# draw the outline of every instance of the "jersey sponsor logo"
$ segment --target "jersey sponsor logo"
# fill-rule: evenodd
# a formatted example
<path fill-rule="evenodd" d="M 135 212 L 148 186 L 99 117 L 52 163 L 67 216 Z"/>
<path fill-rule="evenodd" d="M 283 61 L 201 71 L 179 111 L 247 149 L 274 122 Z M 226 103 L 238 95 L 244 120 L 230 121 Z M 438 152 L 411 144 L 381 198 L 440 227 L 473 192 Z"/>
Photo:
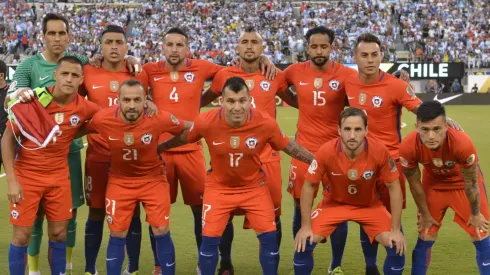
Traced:
<path fill-rule="evenodd" d="M 323 85 L 323 79 L 321 78 L 315 78 L 314 81 L 314 86 L 316 89 L 320 89 Z"/>
<path fill-rule="evenodd" d="M 113 219 L 111 215 L 108 215 L 107 217 L 107 221 L 110 225 L 111 224 L 113 223 Z"/>
<path fill-rule="evenodd" d="M 148 133 L 144 135 L 141 138 L 141 142 L 145 145 L 149 145 L 151 143 L 152 139 L 152 135 Z"/>
<path fill-rule="evenodd" d="M 74 127 L 78 126 L 80 122 L 80 118 L 77 114 L 73 114 L 74 115 L 70 116 L 70 119 L 69 120 L 70 126 Z"/>
<path fill-rule="evenodd" d="M 254 87 L 254 80 L 252 79 L 248 79 L 245 81 L 247 86 L 249 89 L 250 90 L 252 90 Z"/>
<path fill-rule="evenodd" d="M 134 138 L 133 134 L 127 133 L 125 133 L 124 136 L 124 141 L 126 145 L 132 145 L 134 142 Z"/>
<path fill-rule="evenodd" d="M 195 78 L 195 74 L 192 72 L 188 72 L 184 74 L 184 79 L 187 83 L 191 83 L 194 82 Z"/>
<path fill-rule="evenodd" d="M 119 82 L 117 80 L 114 80 L 110 81 L 110 90 L 113 92 L 117 92 L 119 87 Z"/>
<path fill-rule="evenodd" d="M 153 79 L 155 82 L 161 80 L 165 78 L 163 77 L 159 77 L 161 78 L 154 77 L 154 79 Z"/>
<path fill-rule="evenodd" d="M 447 167 L 452 167 L 457 163 L 454 161 L 448 160 L 450 161 L 446 161 L 445 164 Z"/>
<path fill-rule="evenodd" d="M 216 146 L 219 145 L 224 144 L 224 142 L 219 142 L 213 141 L 212 144 Z"/>
<path fill-rule="evenodd" d="M 172 114 L 170 114 L 170 118 L 173 123 L 177 125 L 181 124 L 180 123 L 180 121 Z"/>
<path fill-rule="evenodd" d="M 110 142 L 111 141 L 115 141 L 120 140 L 118 138 L 114 138 L 110 136 L 109 137 Z"/>
<path fill-rule="evenodd" d="M 93 90 L 105 87 L 103 86 L 99 86 L 93 85 L 92 88 Z"/>
<path fill-rule="evenodd" d="M 366 102 L 366 94 L 362 93 L 360 93 L 359 96 L 359 103 L 360 105 L 364 105 Z"/>
<path fill-rule="evenodd" d="M 415 92 L 410 84 L 409 83 L 406 89 L 406 91 L 408 94 L 412 99 L 416 98 L 416 96 Z"/>
<path fill-rule="evenodd" d="M 246 141 L 245 143 L 247 148 L 250 149 L 255 149 L 258 144 L 258 142 L 257 138 L 253 137 L 249 137 Z"/>
<path fill-rule="evenodd" d="M 379 96 L 374 96 L 372 100 L 372 105 L 376 108 L 382 107 L 381 106 L 383 102 L 383 99 Z"/>
<path fill-rule="evenodd" d="M 467 158 L 466 163 L 470 165 L 474 163 L 476 158 L 475 154 L 472 154 Z"/>
<path fill-rule="evenodd" d="M 348 178 L 351 180 L 356 180 L 358 177 L 358 170 L 356 169 L 349 169 L 348 172 Z"/>
<path fill-rule="evenodd" d="M 340 82 L 337 80 L 332 80 L 329 82 L 329 86 L 331 90 L 335 92 L 339 90 L 340 86 Z"/>
<path fill-rule="evenodd" d="M 300 86 L 304 86 L 309 84 L 310 83 L 300 81 L 299 84 Z"/>
<path fill-rule="evenodd" d="M 230 145 L 232 149 L 236 149 L 239 148 L 240 141 L 240 137 L 238 136 L 231 136 L 230 139 Z"/>
<path fill-rule="evenodd" d="M 408 161 L 402 157 L 400 157 L 400 161 L 402 166 L 404 167 L 408 167 Z"/>
<path fill-rule="evenodd" d="M 321 208 L 318 208 L 314 210 L 311 215 L 311 219 L 313 219 L 317 218 L 320 213 L 322 210 Z"/>
<path fill-rule="evenodd" d="M 443 163 L 442 159 L 438 158 L 433 158 L 432 160 L 433 164 L 437 167 L 442 167 L 444 163 Z"/>
<path fill-rule="evenodd" d="M 314 172 L 317 170 L 318 166 L 318 164 L 316 160 L 314 159 L 311 163 L 308 169 L 308 173 L 313 175 L 317 172 Z"/>
<path fill-rule="evenodd" d="M 389 160 L 389 167 L 391 168 L 391 172 L 394 173 L 397 169 L 395 162 L 393 159 L 393 158 L 390 157 Z"/>
<path fill-rule="evenodd" d="M 19 213 L 18 211 L 14 209 L 14 210 L 11 211 L 11 217 L 15 220 L 17 220 L 19 217 Z"/>
<path fill-rule="evenodd" d="M 62 112 L 57 112 L 59 113 L 55 113 L 55 122 L 60 125 L 61 124 L 63 123 L 64 119 L 64 113 Z"/>
<path fill-rule="evenodd" d="M 364 172 L 362 176 L 363 179 L 366 180 L 370 180 L 374 175 L 374 171 L 370 170 L 368 170 Z"/>
<path fill-rule="evenodd" d="M 265 92 L 271 91 L 270 90 L 271 84 L 266 80 L 262 81 L 260 84 L 260 88 Z"/>
<path fill-rule="evenodd" d="M 39 80 L 39 81 L 43 81 L 47 79 L 49 76 L 50 75 L 44 77 L 40 77 Z"/>

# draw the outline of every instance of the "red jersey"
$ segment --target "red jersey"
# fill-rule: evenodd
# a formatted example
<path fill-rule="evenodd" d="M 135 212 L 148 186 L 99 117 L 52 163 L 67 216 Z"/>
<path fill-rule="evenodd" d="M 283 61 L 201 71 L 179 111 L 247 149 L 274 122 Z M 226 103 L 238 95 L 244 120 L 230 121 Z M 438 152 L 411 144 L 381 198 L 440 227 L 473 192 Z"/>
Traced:
<path fill-rule="evenodd" d="M 466 133 L 448 128 L 443 144 L 438 150 L 431 150 L 425 146 L 416 131 L 411 132 L 402 142 L 400 148 L 400 160 L 402 167 L 410 169 L 415 168 L 420 162 L 424 166 L 423 175 L 423 184 L 438 189 L 448 190 L 455 189 L 463 189 L 465 184 L 460 171 L 461 168 L 467 168 L 478 164 L 478 159 L 476 151 L 472 141 Z M 478 166 L 479 182 L 483 182 L 483 177 Z"/>
<path fill-rule="evenodd" d="M 248 73 L 244 71 L 239 67 L 228 67 L 217 73 L 211 85 L 211 90 L 219 95 L 220 95 L 228 78 L 235 76 L 241 77 L 246 83 L 250 91 L 252 98 L 251 106 L 258 109 L 258 110 L 266 113 L 274 119 L 276 116 L 276 95 L 283 93 L 289 88 L 285 78 L 285 74 L 280 69 L 277 76 L 271 81 L 267 80 L 265 76 L 262 75 L 260 71 L 252 73 Z M 266 145 L 261 155 L 261 161 L 264 163 L 281 160 L 280 153 L 273 150 L 270 145 Z"/>
<path fill-rule="evenodd" d="M 163 132 L 168 132 L 174 135 L 180 134 L 184 127 L 184 123 L 176 118 L 170 113 L 160 110 L 157 115 L 150 118 L 143 114 L 135 124 L 129 124 L 123 121 L 122 115 L 118 106 L 112 106 L 97 113 L 88 125 L 90 130 L 98 132 L 103 139 L 108 143 L 110 152 L 110 162 L 109 177 L 127 180 L 143 180 L 147 181 L 165 173 L 164 167 L 164 163 L 157 152 L 158 142 L 158 138 Z"/>
<path fill-rule="evenodd" d="M 330 183 L 329 191 L 332 199 L 338 202 L 351 205 L 362 206 L 370 206 L 374 204 L 382 204 L 376 192 L 376 180 L 381 177 L 386 182 L 392 182 L 398 179 L 399 175 L 394 160 L 392 159 L 388 150 L 382 143 L 370 137 L 366 137 L 364 143 L 364 148 L 360 155 L 354 160 L 349 160 L 343 151 L 341 138 L 334 139 L 322 145 L 315 155 L 315 159 L 310 166 L 305 176 L 306 180 L 318 184 L 326 174 Z"/>
<path fill-rule="evenodd" d="M 100 69 L 90 65 L 84 67 L 84 78 L 83 87 L 87 93 L 87 99 L 103 108 L 107 108 L 118 104 L 118 90 L 120 85 L 126 80 L 133 78 L 142 82 L 146 91 L 148 88 L 148 77 L 144 71 L 138 76 L 132 76 L 126 67 L 121 72 L 111 72 L 102 67 Z M 110 154 L 107 142 L 98 134 L 92 134 L 87 137 L 88 141 L 87 158 L 93 161 L 104 162 L 108 162 L 110 159 Z"/>
<path fill-rule="evenodd" d="M 261 113 L 255 109 L 250 109 L 246 123 L 242 126 L 238 128 L 233 128 L 225 121 L 223 108 L 219 108 L 204 113 L 198 116 L 188 134 L 187 139 L 190 143 L 204 138 L 208 146 L 211 159 L 211 172 L 208 173 L 208 182 L 214 183 L 218 183 L 220 187 L 228 188 L 245 187 L 254 188 L 256 185 L 265 180 L 265 175 L 261 170 L 261 166 L 260 155 L 267 143 L 270 144 L 273 150 L 282 150 L 287 146 L 289 139 L 283 134 L 275 120 L 269 116 Z"/>
<path fill-rule="evenodd" d="M 311 65 L 311 61 L 301 63 L 293 64 L 285 70 L 287 82 L 296 88 L 299 110 L 299 115 L 297 125 L 296 141 L 311 152 L 316 152 L 321 145 L 328 141 L 338 137 L 338 123 L 340 116 L 345 104 L 345 79 L 350 75 L 356 74 L 356 71 L 341 64 L 331 61 L 331 65 L 326 72 L 316 72 Z"/>
<path fill-rule="evenodd" d="M 31 180 L 30 185 L 47 186 L 58 186 L 66 184 L 70 184 L 69 178 L 68 159 L 69 148 L 80 128 L 86 121 L 91 119 L 96 112 L 100 109 L 97 105 L 85 99 L 77 94 L 74 101 L 64 106 L 59 106 L 53 100 L 46 108 L 47 112 L 60 127 L 60 132 L 54 141 L 50 143 L 44 148 L 36 150 L 27 150 L 21 147 L 17 154 L 14 166 L 16 175 Z M 39 147 L 34 143 L 27 139 L 22 139 L 22 145 L 28 148 Z M 20 133 L 19 128 L 14 123 L 14 132 L 18 137 Z M 11 123 L 9 120 L 6 127 L 11 127 Z"/>
<path fill-rule="evenodd" d="M 183 120 L 192 121 L 199 115 L 201 98 L 205 81 L 214 77 L 217 72 L 223 68 L 223 67 L 205 60 L 186 59 L 186 64 L 179 72 L 171 72 L 167 70 L 165 61 L 145 64 L 142 69 L 147 73 L 152 94 L 152 98 L 159 110 L 164 110 L 172 113 L 178 118 Z M 169 151 L 190 151 L 199 150 L 201 147 L 200 143 L 194 143 L 175 148 Z M 170 134 L 164 134 L 158 139 L 162 142 L 172 137 Z"/>
<path fill-rule="evenodd" d="M 402 106 L 411 111 L 421 104 L 421 100 L 417 98 L 414 92 L 408 83 L 384 72 L 380 71 L 378 79 L 371 83 L 367 84 L 363 84 L 359 79 L 358 75 L 352 75 L 346 81 L 346 91 L 350 106 L 359 108 L 363 110 L 367 113 L 369 130 L 368 135 L 377 139 L 387 146 L 393 158 L 399 159 L 399 145 L 401 141 L 401 122 Z"/>

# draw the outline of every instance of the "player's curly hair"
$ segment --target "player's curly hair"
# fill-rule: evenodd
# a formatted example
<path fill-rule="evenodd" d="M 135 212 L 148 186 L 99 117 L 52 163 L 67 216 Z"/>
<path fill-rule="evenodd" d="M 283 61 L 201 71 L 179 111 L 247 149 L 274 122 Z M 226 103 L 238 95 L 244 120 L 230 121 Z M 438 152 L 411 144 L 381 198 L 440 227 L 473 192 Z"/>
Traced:
<path fill-rule="evenodd" d="M 416 117 L 417 115 L 417 121 L 424 122 L 428 122 L 433 120 L 440 116 L 442 116 L 444 120 L 446 119 L 446 115 L 445 108 L 439 101 L 428 101 L 424 102 L 418 107 Z"/>
<path fill-rule="evenodd" d="M 362 110 L 358 108 L 352 107 L 350 107 L 342 111 L 339 120 L 339 127 L 341 128 L 342 123 L 346 118 L 351 117 L 355 117 L 357 116 L 362 118 L 365 128 L 368 124 L 368 119 L 366 113 Z"/>

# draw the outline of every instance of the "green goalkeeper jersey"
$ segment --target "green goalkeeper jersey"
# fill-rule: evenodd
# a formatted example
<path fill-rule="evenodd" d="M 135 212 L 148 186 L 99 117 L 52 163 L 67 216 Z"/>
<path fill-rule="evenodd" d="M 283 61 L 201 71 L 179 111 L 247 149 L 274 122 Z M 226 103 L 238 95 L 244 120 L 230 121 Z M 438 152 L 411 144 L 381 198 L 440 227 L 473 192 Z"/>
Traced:
<path fill-rule="evenodd" d="M 53 73 L 56 68 L 56 63 L 51 63 L 47 61 L 41 53 L 36 54 L 36 55 L 25 58 L 17 67 L 11 83 L 9 89 L 8 93 L 11 93 L 20 88 L 28 87 L 32 89 L 40 87 L 55 86 L 55 81 Z M 80 150 L 84 147 L 81 139 L 75 139 L 70 148 L 70 152 L 75 152 Z M 68 55 L 77 57 L 81 62 L 84 65 L 88 64 L 88 57 L 76 54 L 65 54 Z"/>

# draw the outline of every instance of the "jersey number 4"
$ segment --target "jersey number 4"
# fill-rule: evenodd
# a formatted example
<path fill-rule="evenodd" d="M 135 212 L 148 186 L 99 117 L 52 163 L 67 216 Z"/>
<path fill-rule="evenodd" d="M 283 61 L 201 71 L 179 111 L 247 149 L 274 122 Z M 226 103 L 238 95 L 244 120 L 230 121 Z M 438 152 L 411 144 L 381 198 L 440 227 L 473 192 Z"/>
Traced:
<path fill-rule="evenodd" d="M 230 167 L 238 167 L 239 165 L 239 160 L 243 157 L 243 153 L 229 153 L 230 159 Z"/>
<path fill-rule="evenodd" d="M 176 87 L 173 87 L 172 91 L 171 92 L 169 97 L 171 101 L 172 100 L 176 102 L 178 102 L 179 98 Z"/>

